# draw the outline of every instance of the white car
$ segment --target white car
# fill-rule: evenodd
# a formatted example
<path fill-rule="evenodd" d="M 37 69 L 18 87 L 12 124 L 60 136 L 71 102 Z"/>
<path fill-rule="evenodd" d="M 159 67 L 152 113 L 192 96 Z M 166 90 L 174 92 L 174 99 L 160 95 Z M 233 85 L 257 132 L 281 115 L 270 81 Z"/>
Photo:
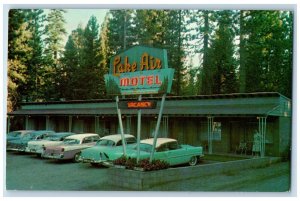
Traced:
<path fill-rule="evenodd" d="M 41 156 L 47 146 L 55 146 L 60 145 L 62 144 L 64 139 L 69 136 L 71 135 L 75 135 L 75 133 L 69 132 L 60 132 L 49 135 L 45 138 L 41 140 L 29 141 L 25 150 L 25 152 L 31 153 L 35 153 Z"/>
<path fill-rule="evenodd" d="M 103 137 L 97 142 L 96 146 L 91 147 L 81 151 L 79 160 L 80 162 L 89 163 L 92 165 L 102 164 L 108 160 L 104 155 L 101 155 L 106 152 L 112 153 L 110 152 L 114 152 L 118 149 L 124 150 L 123 149 L 122 142 L 122 138 L 121 134 L 116 134 L 114 135 L 110 135 Z M 131 147 L 136 144 L 136 140 L 135 136 L 128 134 L 124 134 L 125 141 L 127 146 L 125 147 Z M 114 159 L 109 159 L 112 160 Z"/>
<path fill-rule="evenodd" d="M 100 138 L 98 134 L 88 133 L 84 133 L 86 134 L 81 134 L 73 135 L 66 137 L 61 145 L 55 146 L 50 146 L 46 147 L 44 153 L 43 151 L 42 157 L 55 159 L 60 160 L 68 160 L 72 159 L 74 162 L 78 162 L 79 157 L 80 153 L 81 150 L 94 146 L 96 143 Z"/>

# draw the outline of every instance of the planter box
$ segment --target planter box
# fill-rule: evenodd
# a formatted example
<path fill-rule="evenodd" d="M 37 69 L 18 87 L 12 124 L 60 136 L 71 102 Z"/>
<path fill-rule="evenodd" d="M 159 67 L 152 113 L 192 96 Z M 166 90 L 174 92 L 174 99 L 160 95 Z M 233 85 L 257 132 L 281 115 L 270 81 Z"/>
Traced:
<path fill-rule="evenodd" d="M 115 165 L 112 167 L 119 169 L 125 169 L 127 167 L 120 165 Z"/>
<path fill-rule="evenodd" d="M 277 158 L 257 158 L 226 162 L 215 163 L 213 164 L 202 165 L 173 168 L 155 171 L 140 171 L 125 169 L 121 169 L 113 167 L 108 169 L 107 182 L 112 185 L 134 190 L 143 190 L 153 186 L 169 182 L 187 179 L 200 177 L 210 175 L 223 173 L 229 171 L 237 171 L 243 169 L 261 167 L 275 163 L 280 161 L 280 158 Z"/>

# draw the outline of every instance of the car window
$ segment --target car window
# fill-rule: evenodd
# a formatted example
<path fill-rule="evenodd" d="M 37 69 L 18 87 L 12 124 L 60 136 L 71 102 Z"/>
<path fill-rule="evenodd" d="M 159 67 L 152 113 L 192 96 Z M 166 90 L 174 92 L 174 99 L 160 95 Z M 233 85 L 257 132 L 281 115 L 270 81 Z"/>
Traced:
<path fill-rule="evenodd" d="M 21 134 L 21 132 L 13 131 L 15 132 L 12 132 L 8 133 L 8 136 L 15 137 L 19 137 Z"/>
<path fill-rule="evenodd" d="M 140 146 L 140 151 L 142 151 L 149 152 L 149 154 L 152 150 L 152 145 L 141 143 Z M 137 148 L 138 147 L 134 148 L 137 149 Z"/>
<path fill-rule="evenodd" d="M 163 144 L 157 148 L 156 149 L 157 152 L 169 151 L 169 149 L 168 144 Z"/>
<path fill-rule="evenodd" d="M 90 143 L 94 140 L 90 137 L 87 137 L 83 139 L 82 143 Z"/>
<path fill-rule="evenodd" d="M 101 138 L 98 136 L 93 136 L 92 139 L 93 142 L 97 141 Z"/>
<path fill-rule="evenodd" d="M 116 146 L 121 146 L 122 144 L 122 140 L 119 140 L 116 144 Z"/>
<path fill-rule="evenodd" d="M 37 136 L 36 139 L 39 139 L 37 140 L 42 139 L 43 139 L 43 136 L 45 135 L 39 135 L 41 136 Z"/>
<path fill-rule="evenodd" d="M 97 143 L 97 145 L 106 146 L 114 146 L 115 144 L 115 142 L 111 140 L 105 139 L 101 140 L 100 139 Z"/>
<path fill-rule="evenodd" d="M 81 142 L 79 140 L 75 139 L 66 139 L 62 142 L 65 144 L 71 145 L 72 144 L 78 144 Z"/>
<path fill-rule="evenodd" d="M 136 138 L 135 137 L 131 137 L 126 139 L 127 144 L 131 144 L 136 143 Z"/>
<path fill-rule="evenodd" d="M 178 143 L 176 142 L 172 142 L 168 143 L 168 146 L 169 150 L 174 150 L 179 148 Z"/>

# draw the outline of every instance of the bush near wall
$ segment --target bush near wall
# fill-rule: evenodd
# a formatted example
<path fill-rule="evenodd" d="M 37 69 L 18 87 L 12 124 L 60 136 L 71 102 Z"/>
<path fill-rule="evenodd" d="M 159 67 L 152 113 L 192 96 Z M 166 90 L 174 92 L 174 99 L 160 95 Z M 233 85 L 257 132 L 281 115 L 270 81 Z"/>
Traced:
<path fill-rule="evenodd" d="M 124 156 L 121 157 L 113 161 L 113 164 L 116 165 L 120 166 L 124 166 L 128 169 L 134 169 L 139 168 L 144 171 L 149 171 L 167 169 L 169 166 L 170 165 L 166 162 L 162 160 L 152 160 L 152 162 L 151 163 L 149 158 L 139 160 L 139 162 L 134 158 L 128 158 Z"/>

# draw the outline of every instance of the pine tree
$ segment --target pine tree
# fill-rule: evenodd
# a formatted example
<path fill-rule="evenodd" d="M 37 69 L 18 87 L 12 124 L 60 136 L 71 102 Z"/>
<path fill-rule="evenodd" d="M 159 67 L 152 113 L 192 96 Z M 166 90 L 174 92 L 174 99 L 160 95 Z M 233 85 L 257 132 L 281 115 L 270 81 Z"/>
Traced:
<path fill-rule="evenodd" d="M 80 56 L 79 52 L 80 52 L 78 44 L 76 44 L 76 39 L 77 41 L 78 34 L 77 30 L 73 30 L 71 34 L 70 36 L 69 34 L 68 40 L 65 46 L 65 50 L 61 59 L 62 64 L 64 71 L 61 80 L 63 83 L 62 85 L 66 87 L 66 90 L 62 91 L 61 97 L 71 100 L 75 98 L 74 95 L 74 88 L 76 80 L 75 75 L 77 72 L 79 68 L 80 60 Z"/>
<path fill-rule="evenodd" d="M 13 9 L 9 11 L 8 43 L 8 94 L 7 101 L 8 99 L 7 110 L 10 111 L 15 110 L 23 98 L 27 98 L 25 96 L 24 89 L 26 89 L 26 82 L 28 77 L 26 61 L 30 59 L 30 53 L 32 49 L 28 44 L 32 36 L 31 32 L 28 29 L 28 24 L 25 20 L 26 13 L 21 10 Z"/>
<path fill-rule="evenodd" d="M 218 19 L 218 29 L 216 30 L 215 37 L 212 43 L 209 54 L 210 61 L 209 62 L 209 66 L 213 73 L 213 82 L 210 84 L 214 87 L 212 92 L 215 94 L 224 93 L 232 93 L 237 92 L 237 87 L 236 66 L 236 62 L 234 56 L 234 48 L 233 41 L 235 37 L 233 27 L 233 19 L 234 13 L 231 11 L 219 11 Z"/>
<path fill-rule="evenodd" d="M 185 37 L 186 30 L 185 17 L 186 12 L 179 10 L 171 10 L 167 13 L 168 15 L 168 20 L 164 27 L 167 29 L 162 31 L 166 33 L 164 38 L 167 48 L 168 54 L 168 58 L 169 66 L 175 69 L 174 77 L 172 87 L 172 92 L 177 95 L 182 95 L 185 81 L 186 68 L 185 63 L 185 50 L 184 46 L 186 38 Z"/>
<path fill-rule="evenodd" d="M 45 46 L 45 51 L 47 66 L 45 66 L 44 87 L 47 87 L 47 89 L 43 88 L 45 92 L 45 97 L 47 100 L 52 99 L 57 99 L 61 97 L 62 91 L 64 91 L 64 87 L 63 87 L 60 79 L 64 70 L 62 69 L 62 65 L 60 65 L 60 59 L 62 55 L 63 49 L 63 45 L 62 43 L 64 39 L 63 36 L 66 34 L 64 14 L 66 11 L 59 9 L 52 9 L 47 17 L 47 24 L 45 28 L 45 36 L 46 34 L 45 42 L 46 48 Z"/>
<path fill-rule="evenodd" d="M 32 50 L 29 54 L 30 54 L 30 59 L 26 62 L 28 67 L 28 72 L 27 87 L 28 91 L 24 92 L 29 96 L 32 101 L 43 100 L 43 91 L 41 91 L 41 86 L 43 82 L 44 67 L 46 64 L 43 54 L 43 44 L 42 37 L 44 29 L 43 23 L 45 18 L 43 10 L 39 9 L 35 9 L 31 10 L 26 10 L 26 20 L 28 23 L 28 29 L 33 34 L 28 44 Z"/>
<path fill-rule="evenodd" d="M 104 84 L 100 82 L 104 80 L 103 75 L 101 75 L 100 65 L 101 57 L 100 52 L 99 29 L 99 25 L 95 16 L 91 16 L 84 31 L 84 44 L 83 53 L 84 57 L 83 64 L 81 67 L 82 71 L 81 72 L 83 76 L 81 81 L 86 80 L 88 81 L 82 83 L 82 88 L 85 95 L 87 99 L 95 98 L 99 98 L 99 94 Z"/>
<path fill-rule="evenodd" d="M 282 93 L 287 96 L 291 96 L 291 82 L 292 60 L 291 56 L 292 50 L 292 26 L 293 22 L 291 13 L 287 11 L 248 11 L 248 15 L 245 21 L 245 31 L 248 36 L 245 40 L 245 44 L 246 58 L 245 62 L 246 70 L 246 92 L 267 91 L 274 91 Z"/>
<path fill-rule="evenodd" d="M 105 17 L 104 21 L 101 26 L 100 35 L 99 37 L 100 41 L 100 54 L 102 57 L 101 56 L 100 67 L 100 74 L 103 75 L 107 74 L 109 70 L 109 65 L 110 63 L 109 58 L 109 44 L 108 46 L 109 41 L 108 34 L 108 30 L 109 14 L 107 13 Z M 104 85 L 99 89 L 100 91 L 100 96 L 104 96 L 106 94 L 105 85 L 104 79 L 101 80 L 101 85 Z"/>
<path fill-rule="evenodd" d="M 109 38 L 108 43 L 108 57 L 110 57 L 125 49 L 126 49 L 134 45 L 136 41 L 136 37 L 134 33 L 133 19 L 134 11 L 132 10 L 110 10 L 109 12 L 110 16 L 108 20 L 108 26 L 107 37 Z"/>

